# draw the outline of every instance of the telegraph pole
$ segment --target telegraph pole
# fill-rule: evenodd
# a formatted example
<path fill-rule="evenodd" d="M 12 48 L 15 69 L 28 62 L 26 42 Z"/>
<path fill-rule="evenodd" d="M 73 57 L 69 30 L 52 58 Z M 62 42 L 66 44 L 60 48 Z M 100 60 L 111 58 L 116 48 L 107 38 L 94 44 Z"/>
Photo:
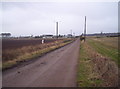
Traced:
<path fill-rule="evenodd" d="M 58 22 L 56 22 L 56 36 L 58 39 Z"/>
<path fill-rule="evenodd" d="M 85 17 L 85 21 L 84 32 L 84 42 L 86 39 L 86 15 Z"/>
<path fill-rule="evenodd" d="M 71 30 L 71 39 L 72 37 L 72 28 Z"/>

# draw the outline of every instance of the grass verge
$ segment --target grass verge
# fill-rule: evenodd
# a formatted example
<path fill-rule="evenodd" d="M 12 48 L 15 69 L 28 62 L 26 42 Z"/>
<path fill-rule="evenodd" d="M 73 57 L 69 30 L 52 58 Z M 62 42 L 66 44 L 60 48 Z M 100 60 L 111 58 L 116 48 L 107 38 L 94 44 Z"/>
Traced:
<path fill-rule="evenodd" d="M 78 87 L 86 87 L 95 86 L 99 86 L 102 82 L 101 78 L 100 80 L 99 77 L 97 73 L 93 73 L 92 69 L 93 71 L 93 66 L 91 65 L 93 65 L 91 61 L 92 59 L 93 52 L 91 48 L 89 47 L 87 43 L 85 43 L 81 42 L 80 51 L 80 55 L 78 63 L 78 71 L 77 75 L 78 73 L 77 78 L 77 83 Z"/>

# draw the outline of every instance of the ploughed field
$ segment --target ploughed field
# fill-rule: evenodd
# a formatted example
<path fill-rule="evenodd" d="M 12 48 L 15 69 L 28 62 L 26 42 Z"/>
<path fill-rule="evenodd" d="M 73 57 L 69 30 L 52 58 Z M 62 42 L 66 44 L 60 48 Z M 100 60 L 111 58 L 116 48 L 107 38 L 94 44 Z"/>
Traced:
<path fill-rule="evenodd" d="M 2 50 L 10 49 L 14 49 L 19 48 L 26 46 L 32 46 L 36 45 L 41 44 L 42 39 L 3 39 L 2 42 Z M 44 39 L 44 42 L 47 43 L 53 42 L 57 40 L 58 39 Z"/>

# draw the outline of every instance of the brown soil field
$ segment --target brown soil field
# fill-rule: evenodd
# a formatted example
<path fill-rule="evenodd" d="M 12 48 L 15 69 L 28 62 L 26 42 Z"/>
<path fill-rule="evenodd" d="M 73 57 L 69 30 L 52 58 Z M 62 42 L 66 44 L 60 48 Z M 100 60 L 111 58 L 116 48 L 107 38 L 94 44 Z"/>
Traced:
<path fill-rule="evenodd" d="M 31 46 L 41 44 L 42 39 L 3 39 L 2 42 L 2 50 L 11 49 L 22 48 L 20 47 L 27 46 Z M 44 39 L 45 41 L 43 42 L 48 43 L 53 42 L 57 40 L 58 39 Z M 60 40 L 59 38 L 58 40 Z"/>

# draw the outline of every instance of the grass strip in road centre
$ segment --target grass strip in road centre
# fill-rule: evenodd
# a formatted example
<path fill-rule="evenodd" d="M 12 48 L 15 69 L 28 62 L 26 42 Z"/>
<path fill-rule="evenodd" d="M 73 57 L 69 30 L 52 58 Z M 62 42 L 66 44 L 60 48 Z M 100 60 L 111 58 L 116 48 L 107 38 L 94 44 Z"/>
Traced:
<path fill-rule="evenodd" d="M 34 46 L 32 50 L 34 51 L 28 52 L 23 53 L 25 54 L 21 53 L 21 55 L 11 60 L 4 61 L 2 65 L 2 69 L 4 70 L 12 67 L 20 63 L 33 59 L 41 56 L 51 51 L 64 46 L 74 41 L 72 40 L 64 40 L 61 42 L 55 42 L 58 44 L 54 44 L 45 48 L 39 49 L 38 47 L 38 50 L 33 50 L 34 48 Z"/>

